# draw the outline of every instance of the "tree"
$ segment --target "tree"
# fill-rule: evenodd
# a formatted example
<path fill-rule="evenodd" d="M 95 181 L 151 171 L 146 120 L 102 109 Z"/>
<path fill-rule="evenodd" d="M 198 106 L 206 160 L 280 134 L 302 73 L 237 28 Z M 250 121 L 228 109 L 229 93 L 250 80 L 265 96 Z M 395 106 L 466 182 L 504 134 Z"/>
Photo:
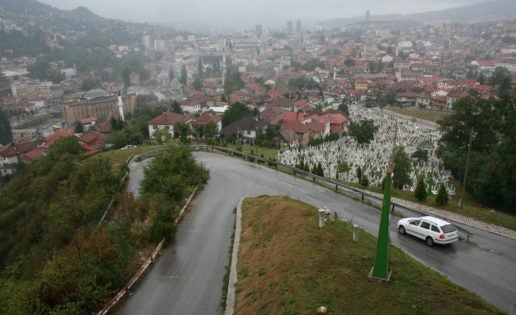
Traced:
<path fill-rule="evenodd" d="M 357 123 L 353 122 L 350 123 L 348 131 L 349 136 L 353 137 L 360 144 L 367 144 L 371 142 L 374 138 L 375 133 L 378 129 L 378 127 L 374 125 L 373 120 L 365 119 Z"/>
<path fill-rule="evenodd" d="M 235 102 L 230 105 L 228 109 L 224 112 L 222 119 L 222 126 L 225 127 L 234 122 L 240 119 L 245 116 L 251 115 L 252 113 L 251 109 L 244 104 L 239 102 Z"/>
<path fill-rule="evenodd" d="M 182 69 L 181 67 L 181 72 L 179 80 L 181 84 L 185 85 L 187 80 L 187 72 L 186 67 L 183 63 Z"/>
<path fill-rule="evenodd" d="M 510 94 L 512 77 L 510 72 L 504 67 L 496 67 L 491 79 L 491 82 L 492 86 L 498 86 L 499 94 L 500 98 L 507 94 Z"/>
<path fill-rule="evenodd" d="M 182 144 L 183 143 L 184 144 L 188 142 L 188 137 L 191 133 L 191 129 L 189 125 L 182 123 L 179 122 L 174 125 L 174 137 L 179 138 Z"/>
<path fill-rule="evenodd" d="M 393 185 L 398 189 L 403 189 L 403 186 L 411 184 L 412 181 L 410 177 L 410 172 L 412 167 L 410 159 L 406 153 L 405 154 L 404 148 L 400 146 L 395 149 L 393 161 L 394 161 L 393 174 Z"/>
<path fill-rule="evenodd" d="M 437 195 L 436 194 L 435 200 L 438 204 L 443 205 L 444 205 L 448 202 L 449 198 L 448 194 L 445 187 L 444 183 L 440 183 Z"/>
<path fill-rule="evenodd" d="M 414 196 L 415 196 L 417 200 L 422 201 L 426 200 L 427 195 L 426 192 L 426 188 L 423 176 L 419 176 L 418 179 L 416 187 L 414 192 Z"/>
<path fill-rule="evenodd" d="M 364 174 L 360 180 L 360 185 L 364 187 L 367 187 L 369 185 L 369 181 L 367 176 Z"/>
<path fill-rule="evenodd" d="M 195 77 L 194 81 L 193 82 L 193 86 L 196 91 L 200 91 L 201 90 L 203 86 L 203 82 L 202 81 L 199 77 Z"/>
<path fill-rule="evenodd" d="M 356 171 L 356 175 L 359 182 L 360 182 L 361 179 L 363 174 L 362 175 L 362 170 L 360 166 L 358 167 L 357 167 Z"/>
<path fill-rule="evenodd" d="M 355 65 L 355 60 L 350 58 L 347 58 L 344 62 L 344 63 L 347 67 L 351 67 Z"/>
<path fill-rule="evenodd" d="M 349 110 L 347 102 L 343 100 L 340 105 L 339 104 L 338 110 L 345 114 L 348 118 L 350 114 L 349 115 Z"/>
<path fill-rule="evenodd" d="M 212 139 L 216 137 L 218 133 L 218 128 L 216 124 L 214 122 L 210 121 L 203 127 L 203 132 L 204 138 L 208 139 Z"/>
<path fill-rule="evenodd" d="M 159 144 L 163 144 L 164 143 L 171 138 L 171 136 L 169 130 L 164 128 L 160 128 L 154 133 L 154 137 Z"/>
<path fill-rule="evenodd" d="M 183 114 L 183 111 L 180 104 L 175 100 L 173 101 L 172 102 L 170 106 L 172 110 L 174 113 Z"/>
<path fill-rule="evenodd" d="M 78 155 L 83 152 L 83 148 L 76 137 L 71 136 L 67 136 L 58 139 L 55 143 L 51 145 L 48 152 L 48 156 L 49 156 L 54 160 L 58 159 L 66 154 L 71 155 Z"/>
<path fill-rule="evenodd" d="M 76 121 L 74 125 L 74 133 L 83 133 L 84 131 L 84 127 L 80 121 Z"/>
<path fill-rule="evenodd" d="M 480 74 L 477 80 L 481 85 L 484 85 L 485 83 L 485 77 L 483 73 L 480 73 Z"/>
<path fill-rule="evenodd" d="M 90 76 L 86 77 L 88 78 L 83 79 L 81 87 L 83 91 L 87 91 L 98 87 L 99 85 L 97 78 Z"/>
<path fill-rule="evenodd" d="M 244 87 L 244 83 L 241 78 L 237 67 L 235 66 L 229 66 L 226 72 L 226 78 L 224 84 L 224 91 L 225 95 L 230 95 L 234 92 L 239 90 Z"/>
<path fill-rule="evenodd" d="M 2 145 L 6 145 L 12 142 L 12 131 L 10 123 L 8 118 L 7 115 L 4 110 L 0 107 L 0 144 Z"/>
<path fill-rule="evenodd" d="M 197 69 L 197 74 L 198 78 L 202 78 L 204 75 L 202 60 L 203 59 L 199 59 Z"/>
<path fill-rule="evenodd" d="M 428 151 L 423 149 L 419 148 L 412 154 L 412 158 L 416 159 L 419 161 L 428 161 Z"/>
<path fill-rule="evenodd" d="M 340 173 L 348 173 L 351 169 L 347 162 L 345 161 L 338 161 L 337 166 L 337 172 Z"/>

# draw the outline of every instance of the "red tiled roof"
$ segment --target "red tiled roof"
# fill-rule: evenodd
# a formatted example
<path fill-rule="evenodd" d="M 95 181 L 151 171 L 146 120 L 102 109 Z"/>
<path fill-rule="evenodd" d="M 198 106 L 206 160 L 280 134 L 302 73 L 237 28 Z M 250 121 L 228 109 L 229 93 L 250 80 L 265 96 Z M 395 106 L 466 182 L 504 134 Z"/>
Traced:
<path fill-rule="evenodd" d="M 302 121 L 306 119 L 304 113 L 300 112 L 288 112 L 284 114 L 283 113 L 282 120 L 285 122 L 290 123 L 288 122 Z"/>
<path fill-rule="evenodd" d="M 196 117 L 195 116 L 192 120 L 192 124 L 195 125 L 199 125 L 206 124 L 210 122 L 217 123 L 220 121 L 221 121 L 222 117 L 218 115 L 213 115 L 203 114 L 203 115 Z"/>
<path fill-rule="evenodd" d="M 321 132 L 325 130 L 326 124 L 323 123 L 315 120 L 312 120 L 311 122 L 306 125 L 310 128 L 309 129 L 315 132 Z"/>
<path fill-rule="evenodd" d="M 181 115 L 173 112 L 167 111 L 149 121 L 147 125 L 175 125 L 175 124 L 180 122 L 182 123 L 186 123 L 191 120 L 191 116 L 187 115 Z"/>
<path fill-rule="evenodd" d="M 73 130 L 69 129 L 67 129 L 63 130 L 57 131 L 52 134 L 46 138 L 43 144 L 43 147 L 48 148 L 53 144 L 59 139 L 63 137 L 67 137 L 74 136 L 74 134 Z"/>
<path fill-rule="evenodd" d="M 286 123 L 282 125 L 282 129 L 288 129 L 298 134 L 303 134 L 309 131 L 310 129 L 310 127 L 297 121 L 293 121 L 295 122 Z"/>
<path fill-rule="evenodd" d="M 90 124 L 94 122 L 96 122 L 97 118 L 95 117 L 87 117 L 89 118 L 84 118 L 80 120 L 80 123 L 83 124 Z"/>
<path fill-rule="evenodd" d="M 111 131 L 111 122 L 108 120 L 105 121 L 101 123 L 96 126 L 97 131 L 99 131 L 101 133 L 110 133 Z"/>
<path fill-rule="evenodd" d="M 101 137 L 101 135 L 99 132 L 95 131 L 89 131 L 83 134 L 79 137 L 79 141 L 90 144 L 96 140 L 97 139 Z"/>
<path fill-rule="evenodd" d="M 45 149 L 41 147 L 38 147 L 24 154 L 22 158 L 26 161 L 32 161 L 44 155 Z"/>
<path fill-rule="evenodd" d="M 8 157 L 13 156 L 17 154 L 15 147 L 8 145 L 9 146 L 5 146 L 1 148 L 0 149 L 0 156 L 3 156 Z"/>

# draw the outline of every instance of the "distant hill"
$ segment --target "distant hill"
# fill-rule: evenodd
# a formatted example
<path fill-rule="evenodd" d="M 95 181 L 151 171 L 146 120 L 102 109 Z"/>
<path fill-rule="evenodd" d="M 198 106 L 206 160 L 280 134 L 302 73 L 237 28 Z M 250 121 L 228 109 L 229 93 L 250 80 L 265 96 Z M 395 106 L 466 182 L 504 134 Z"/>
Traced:
<path fill-rule="evenodd" d="M 371 16 L 371 21 L 402 21 L 410 20 L 422 22 L 443 22 L 470 23 L 516 19 L 516 0 L 495 0 L 457 7 L 436 11 L 424 12 L 405 15 L 394 14 L 388 15 L 375 15 Z M 356 18 L 345 18 L 328 20 L 322 23 L 325 27 L 330 28 L 338 27 L 364 21 L 364 17 L 358 17 Z"/>
<path fill-rule="evenodd" d="M 104 19 L 90 11 L 90 10 L 84 7 L 78 7 L 75 9 L 68 11 L 59 9 L 35 0 L 0 0 L 0 16 L 10 15 L 19 17 L 21 16 L 37 18 L 56 17 L 67 19 L 86 21 L 98 21 Z"/>
<path fill-rule="evenodd" d="M 105 18 L 99 16 L 92 12 L 88 9 L 84 7 L 81 6 L 69 11 L 70 16 L 78 19 L 85 20 L 100 20 Z"/>
<path fill-rule="evenodd" d="M 51 5 L 44 4 L 35 0 L 0 0 L 0 5 L 1 11 L 18 15 L 36 15 L 47 14 L 57 10 L 50 6 Z"/>
<path fill-rule="evenodd" d="M 463 23 L 470 23 L 491 21 L 508 20 L 516 19 L 516 1 L 512 0 L 499 0 L 497 1 L 493 1 L 485 2 L 443 10 L 413 14 L 405 16 L 405 18 L 416 20 L 434 22 L 439 21 Z"/>

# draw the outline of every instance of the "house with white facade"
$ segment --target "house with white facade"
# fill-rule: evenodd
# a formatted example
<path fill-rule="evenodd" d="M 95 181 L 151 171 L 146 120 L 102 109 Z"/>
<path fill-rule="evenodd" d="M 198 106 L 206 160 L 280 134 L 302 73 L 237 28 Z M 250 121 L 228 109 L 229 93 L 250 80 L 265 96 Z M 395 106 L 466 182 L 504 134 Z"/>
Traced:
<path fill-rule="evenodd" d="M 183 115 L 168 111 L 167 111 L 154 118 L 148 122 L 149 134 L 150 138 L 154 138 L 156 131 L 160 129 L 166 129 L 171 136 L 174 137 L 174 126 L 178 123 L 188 124 L 192 121 L 192 116 L 188 115 Z"/>

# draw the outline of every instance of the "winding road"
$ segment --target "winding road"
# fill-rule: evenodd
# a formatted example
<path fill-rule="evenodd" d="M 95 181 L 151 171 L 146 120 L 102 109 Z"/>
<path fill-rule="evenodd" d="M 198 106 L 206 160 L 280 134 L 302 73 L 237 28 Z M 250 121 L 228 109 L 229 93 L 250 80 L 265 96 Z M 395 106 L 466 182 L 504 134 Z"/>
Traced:
<path fill-rule="evenodd" d="M 238 159 L 205 152 L 195 152 L 195 157 L 210 170 L 210 180 L 194 202 L 191 212 L 187 214 L 178 228 L 175 243 L 166 248 L 132 295 L 121 306 L 117 314 L 222 314 L 221 302 L 224 273 L 229 257 L 229 246 L 235 219 L 234 209 L 242 196 L 277 195 L 286 195 L 320 207 L 326 206 L 339 214 L 339 218 L 351 219 L 367 232 L 377 235 L 379 220 L 379 210 L 350 198 L 304 180 Z M 473 241 L 469 243 L 461 241 L 447 247 L 436 246 L 431 248 L 415 238 L 399 235 L 396 229 L 397 218 L 391 217 L 391 242 L 428 266 L 440 272 L 456 283 L 476 293 L 506 312 L 512 312 L 516 303 L 516 241 L 469 227 L 474 234 Z M 131 169 L 128 189 L 136 194 L 143 175 L 143 164 L 135 164 Z"/>

